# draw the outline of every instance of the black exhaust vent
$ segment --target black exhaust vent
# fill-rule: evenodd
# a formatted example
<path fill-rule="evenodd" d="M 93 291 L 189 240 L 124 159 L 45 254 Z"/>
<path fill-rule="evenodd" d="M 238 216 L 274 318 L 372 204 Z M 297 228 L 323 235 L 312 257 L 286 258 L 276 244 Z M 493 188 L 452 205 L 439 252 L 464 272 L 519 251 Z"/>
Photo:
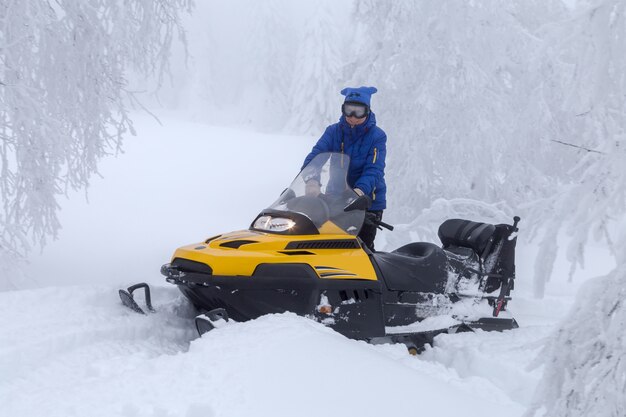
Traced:
<path fill-rule="evenodd" d="M 287 245 L 285 249 L 295 249 L 299 250 L 314 249 L 357 249 L 361 247 L 356 239 L 344 239 L 342 240 L 323 240 L 301 241 L 297 241 L 291 242 Z"/>
<path fill-rule="evenodd" d="M 259 243 L 257 241 L 251 240 L 235 240 L 226 242 L 220 244 L 221 247 L 226 247 L 236 249 L 243 245 L 255 243 Z"/>
<path fill-rule="evenodd" d="M 182 258 L 176 258 L 172 261 L 171 266 L 177 269 L 182 272 L 212 274 L 212 268 L 208 265 L 203 263 Z"/>
<path fill-rule="evenodd" d="M 277 251 L 280 253 L 287 255 L 314 255 L 314 253 L 308 251 L 304 251 L 304 250 L 299 251 L 295 250 L 297 251 Z"/>

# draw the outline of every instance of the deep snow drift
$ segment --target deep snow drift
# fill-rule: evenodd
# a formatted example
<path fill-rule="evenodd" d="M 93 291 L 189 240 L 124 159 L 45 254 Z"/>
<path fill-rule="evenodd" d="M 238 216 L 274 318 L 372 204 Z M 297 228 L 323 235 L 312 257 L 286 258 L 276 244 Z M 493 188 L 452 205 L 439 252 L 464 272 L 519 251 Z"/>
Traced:
<path fill-rule="evenodd" d="M 529 255 L 534 248 L 521 246 L 518 255 L 518 283 L 510 309 L 522 328 L 501 333 L 478 333 L 438 336 L 434 347 L 413 358 L 403 346 L 372 346 L 343 337 L 318 324 L 290 314 L 272 316 L 223 328 L 198 339 L 193 328 L 192 313 L 176 289 L 164 283 L 158 272 L 177 246 L 200 240 L 223 231 L 247 228 L 258 211 L 270 203 L 291 179 L 315 138 L 260 134 L 213 127 L 164 117 L 162 127 L 146 116 L 136 118 L 140 137 L 127 139 L 125 154 L 102 163 L 103 180 L 95 179 L 89 193 L 89 204 L 78 194 L 65 205 L 60 219 L 64 227 L 59 240 L 32 257 L 30 290 L 0 293 L 0 401 L 3 416 L 195 416 L 396 415 L 482 416 L 492 413 L 518 417 L 528 408 L 542 371 L 530 366 L 556 324 L 571 304 L 573 288 L 568 286 L 566 296 L 559 295 L 562 282 L 555 278 L 545 300 L 531 299 Z M 159 313 L 142 317 L 122 307 L 116 289 L 141 281 L 155 285 L 154 303 Z"/>
<path fill-rule="evenodd" d="M 389 413 L 407 415 L 429 411 L 442 415 L 482 416 L 495 408 L 511 410 L 507 415 L 518 415 L 522 409 L 484 379 L 467 385 L 453 372 L 434 362 L 422 361 L 409 356 L 403 346 L 374 346 L 348 339 L 317 323 L 291 314 L 264 317 L 255 321 L 228 326 L 194 340 L 193 324 L 183 299 L 174 288 L 156 288 L 156 304 L 160 313 L 142 317 L 121 307 L 109 287 L 68 287 L 0 294 L 3 346 L 0 361 L 2 376 L 0 399 L 5 415 L 36 416 L 43 412 L 50 416 L 186 416 L 229 415 L 315 416 L 324 414 L 378 416 Z"/>

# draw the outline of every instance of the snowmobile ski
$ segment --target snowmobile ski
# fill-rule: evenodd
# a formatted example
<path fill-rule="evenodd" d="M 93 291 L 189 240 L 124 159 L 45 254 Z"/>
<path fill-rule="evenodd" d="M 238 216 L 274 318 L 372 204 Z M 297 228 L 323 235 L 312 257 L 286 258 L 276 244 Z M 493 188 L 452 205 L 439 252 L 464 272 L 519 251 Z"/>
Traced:
<path fill-rule="evenodd" d="M 216 328 L 222 327 L 229 322 L 229 318 L 227 313 L 225 309 L 221 308 L 217 308 L 210 311 L 206 313 L 199 315 L 195 318 L 195 323 L 199 336 L 201 336 L 206 333 Z"/>
<path fill-rule="evenodd" d="M 151 301 L 150 289 L 147 283 L 138 283 L 127 288 L 127 290 L 119 289 L 119 295 L 123 305 L 138 313 L 142 314 L 146 314 L 142 308 L 138 304 L 135 300 L 133 294 L 134 291 L 141 288 L 144 288 L 144 294 L 146 307 L 148 311 L 154 313 L 155 311 L 152 306 Z"/>

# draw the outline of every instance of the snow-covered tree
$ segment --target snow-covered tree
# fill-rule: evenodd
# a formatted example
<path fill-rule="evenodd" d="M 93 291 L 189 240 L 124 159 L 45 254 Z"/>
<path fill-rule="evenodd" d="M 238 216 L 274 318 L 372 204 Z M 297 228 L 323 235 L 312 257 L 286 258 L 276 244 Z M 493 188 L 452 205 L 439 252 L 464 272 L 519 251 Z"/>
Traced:
<path fill-rule="evenodd" d="M 341 40 L 336 21 L 331 12 L 333 5 L 327 1 L 321 1 L 315 3 L 313 11 L 306 21 L 298 48 L 294 69 L 293 81 L 290 90 L 290 108 L 294 110 L 288 124 L 287 129 L 302 133 L 311 133 L 320 134 L 327 125 L 336 122 L 339 114 L 338 103 L 342 102 L 339 92 L 344 86 L 343 72 L 344 64 L 341 52 Z"/>
<path fill-rule="evenodd" d="M 573 266 L 582 261 L 582 249 L 589 235 L 610 237 L 606 231 L 614 214 L 602 215 L 603 204 L 595 204 L 606 185 L 624 183 L 618 167 L 624 160 L 616 140 L 623 127 L 623 89 L 608 87 L 605 75 L 610 71 L 617 84 L 622 70 L 598 68 L 606 63 L 606 56 L 619 53 L 619 42 L 611 46 L 601 24 L 584 18 L 570 20 L 570 14 L 560 1 L 474 2 L 390 2 L 367 0 L 358 3 L 356 9 L 357 29 L 355 39 L 364 40 L 354 59 L 355 79 L 362 81 L 368 76 L 381 92 L 375 97 L 380 123 L 388 132 L 388 171 L 391 209 L 396 220 L 411 224 L 431 217 L 433 206 L 447 200 L 462 202 L 463 213 L 473 219 L 489 221 L 482 208 L 485 203 L 498 206 L 503 212 L 522 215 L 525 238 L 538 238 L 541 248 L 536 262 L 535 287 L 540 297 L 557 255 L 559 232 L 566 229 L 575 231 L 568 253 Z M 603 200 L 615 208 L 620 207 L 622 191 L 616 190 Z M 592 102 L 604 93 L 611 106 L 601 108 Z M 600 152 L 591 152 L 561 145 L 557 141 L 568 142 Z M 585 31 L 600 31 L 593 35 L 595 45 L 585 43 Z M 605 27 L 619 26 L 615 12 L 607 22 Z M 408 233 L 392 236 L 396 241 L 409 239 Z M 475 200 L 473 213 L 469 209 L 471 200 Z M 587 172 L 593 164 L 595 175 Z"/>
<path fill-rule="evenodd" d="M 572 267 L 583 266 L 585 245 L 591 239 L 606 240 L 616 255 L 624 246 L 615 245 L 611 230 L 625 215 L 626 197 L 626 135 L 626 79 L 624 75 L 626 70 L 626 45 L 624 41 L 626 30 L 625 4 L 620 1 L 598 1 L 582 3 L 575 17 L 558 25 L 550 34 L 552 38 L 555 66 L 560 64 L 560 71 L 551 75 L 552 79 L 564 93 L 562 99 L 551 103 L 551 111 L 557 113 L 565 141 L 580 148 L 567 147 L 559 151 L 573 154 L 576 159 L 566 173 L 571 181 L 556 194 L 532 208 L 552 232 L 545 233 L 542 243 L 543 248 L 556 246 L 557 231 L 564 229 L 571 238 L 567 252 Z M 539 295 L 543 284 L 551 276 L 544 266 L 552 263 L 555 254 L 551 253 L 538 267 L 536 278 Z"/>
<path fill-rule="evenodd" d="M 60 227 L 56 214 L 58 209 L 57 198 L 71 188 L 78 189 L 88 186 L 91 175 L 97 173 L 97 162 L 103 155 L 120 150 L 123 136 L 134 129 L 128 115 L 128 103 L 137 101 L 127 87 L 126 75 L 129 70 L 159 79 L 167 69 L 170 46 L 176 34 L 183 35 L 179 19 L 181 11 L 190 9 L 192 0 L 137 0 L 127 1 L 93 0 L 86 1 L 46 0 L 29 1 L 1 0 L 0 5 L 0 191 L 3 200 L 0 209 L 0 252 L 19 254 L 28 249 L 31 237 L 43 244 L 47 236 L 54 236 Z"/>
<path fill-rule="evenodd" d="M 559 164 L 547 149 L 554 124 L 548 111 L 540 75 L 542 61 L 534 55 L 543 43 L 526 25 L 526 8 L 537 3 L 483 1 L 461 2 L 426 2 L 369 0 L 357 3 L 356 17 L 359 24 L 356 38 L 364 41 L 355 59 L 355 80 L 370 79 L 369 83 L 380 87 L 375 106 L 381 126 L 387 130 L 390 196 L 396 219 L 408 222 L 438 199 L 467 198 L 493 203 L 504 201 L 511 207 L 550 192 L 547 187 Z M 563 9 L 559 1 L 544 4 L 548 15 L 561 13 Z"/>
<path fill-rule="evenodd" d="M 562 325 L 541 353 L 541 362 L 545 364 L 544 376 L 538 387 L 534 405 L 530 409 L 526 416 L 583 417 L 622 417 L 626 408 L 626 345 L 624 341 L 626 326 L 626 262 L 609 275 L 590 280 L 581 287 L 574 307 Z"/>
<path fill-rule="evenodd" d="M 288 2 L 284 0 L 269 0 L 262 2 L 252 2 L 246 16 L 251 21 L 246 48 L 249 59 L 244 62 L 247 66 L 239 95 L 241 103 L 240 109 L 262 129 L 281 129 L 285 124 L 288 117 L 289 89 L 293 75 L 294 62 L 297 49 L 296 38 L 293 23 L 288 14 L 289 6 Z"/>
<path fill-rule="evenodd" d="M 626 332 L 626 210 L 626 98 L 626 5 L 622 0 L 592 0 L 581 3 L 575 17 L 557 30 L 559 57 L 572 64 L 574 70 L 561 80 L 570 93 L 564 107 L 571 116 L 564 120 L 572 133 L 571 142 L 597 152 L 579 149 L 579 162 L 570 172 L 576 181 L 550 200 L 556 209 L 546 220 L 553 231 L 566 230 L 571 237 L 568 255 L 572 263 L 582 262 L 585 244 L 591 237 L 608 241 L 618 264 L 608 276 L 594 279 L 581 288 L 574 308 L 542 354 L 546 366 L 544 377 L 537 391 L 536 402 L 527 415 L 535 415 L 541 410 L 546 415 L 575 417 L 582 416 L 615 417 L 624 415 L 626 408 L 626 343 L 624 337 Z"/>

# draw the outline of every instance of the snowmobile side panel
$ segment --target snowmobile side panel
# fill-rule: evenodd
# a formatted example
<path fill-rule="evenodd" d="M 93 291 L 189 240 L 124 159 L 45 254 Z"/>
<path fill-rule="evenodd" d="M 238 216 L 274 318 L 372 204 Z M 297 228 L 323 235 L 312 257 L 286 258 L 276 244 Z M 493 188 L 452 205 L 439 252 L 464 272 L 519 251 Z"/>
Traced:
<path fill-rule="evenodd" d="M 453 246 L 449 246 L 444 249 L 444 252 L 448 259 L 449 269 L 451 273 L 458 277 L 457 281 L 461 279 L 470 279 L 476 275 L 475 271 L 480 270 L 482 265 L 480 258 L 473 249 L 465 247 Z"/>
<path fill-rule="evenodd" d="M 420 293 L 404 292 L 395 292 L 389 291 L 384 294 L 384 309 L 386 326 L 405 326 L 422 320 L 428 317 L 450 313 L 452 302 L 447 294 Z"/>
<path fill-rule="evenodd" d="M 486 331 L 501 331 L 514 329 L 519 328 L 519 326 L 516 320 L 512 318 L 505 318 L 485 317 L 473 322 L 465 323 L 473 329 L 480 329 Z"/>
<path fill-rule="evenodd" d="M 235 321 L 246 321 L 267 314 L 290 312 L 314 318 L 348 337 L 362 339 L 385 335 L 382 302 L 382 290 L 379 282 L 368 280 L 352 280 L 320 279 L 312 268 L 305 264 L 270 264 L 258 269 L 260 273 L 249 276 L 223 276 L 194 273 L 176 274 L 173 267 L 169 268 L 168 281 L 177 285 L 181 291 L 194 305 L 204 310 L 223 308 Z M 321 313 L 318 307 L 323 303 L 331 307 L 327 314 Z"/>

